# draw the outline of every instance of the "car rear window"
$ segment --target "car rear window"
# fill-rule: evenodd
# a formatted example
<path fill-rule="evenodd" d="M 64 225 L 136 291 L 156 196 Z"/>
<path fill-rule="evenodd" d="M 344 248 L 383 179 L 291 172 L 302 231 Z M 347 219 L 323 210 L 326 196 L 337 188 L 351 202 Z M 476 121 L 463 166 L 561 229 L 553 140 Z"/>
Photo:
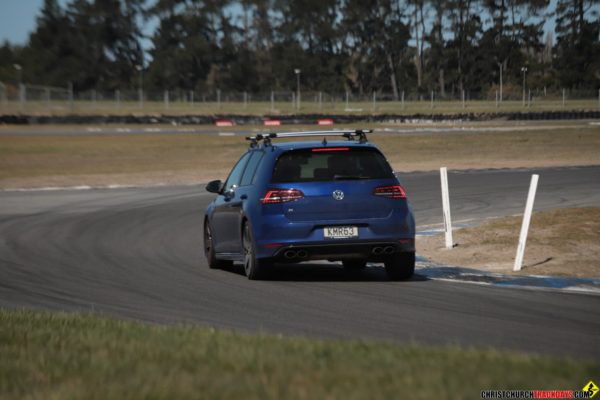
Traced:
<path fill-rule="evenodd" d="M 278 159 L 275 165 L 271 181 L 272 183 L 297 182 L 372 179 L 385 179 L 393 177 L 393 171 L 381 153 L 375 149 L 367 148 L 337 147 L 333 148 L 320 148 L 295 150 L 284 153 Z"/>

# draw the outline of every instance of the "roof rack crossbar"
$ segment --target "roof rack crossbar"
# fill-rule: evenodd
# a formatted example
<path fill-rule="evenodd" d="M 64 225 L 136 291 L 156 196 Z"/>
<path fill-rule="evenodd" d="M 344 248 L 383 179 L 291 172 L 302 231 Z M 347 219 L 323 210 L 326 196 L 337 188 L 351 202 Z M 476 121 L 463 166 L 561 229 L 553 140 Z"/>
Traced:
<path fill-rule="evenodd" d="M 335 130 L 313 131 L 283 132 L 260 133 L 253 136 L 246 137 L 246 140 L 251 141 L 250 147 L 255 147 L 258 145 L 258 141 L 263 140 L 266 145 L 270 145 L 271 139 L 276 138 L 298 137 L 333 136 L 339 136 L 347 138 L 348 140 L 352 140 L 358 138 L 359 142 L 363 143 L 367 142 L 366 134 L 373 131 L 370 129 L 357 129 L 355 130 Z"/>

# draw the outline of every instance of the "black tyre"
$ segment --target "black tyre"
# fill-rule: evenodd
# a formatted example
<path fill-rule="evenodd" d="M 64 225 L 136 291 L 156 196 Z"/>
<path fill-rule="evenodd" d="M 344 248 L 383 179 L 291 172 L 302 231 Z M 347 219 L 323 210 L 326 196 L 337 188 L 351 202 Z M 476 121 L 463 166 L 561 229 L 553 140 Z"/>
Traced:
<path fill-rule="evenodd" d="M 264 272 L 263 270 L 266 263 L 256 258 L 256 249 L 249 223 L 248 222 L 244 222 L 242 240 L 244 256 L 244 267 L 245 273 L 248 279 L 253 280 L 261 279 Z"/>
<path fill-rule="evenodd" d="M 354 259 L 350 260 L 343 260 L 342 262 L 345 270 L 354 272 L 363 270 L 366 266 L 367 262 L 366 260 L 358 259 Z"/>
<path fill-rule="evenodd" d="M 231 266 L 233 262 L 226 260 L 218 260 L 216 257 L 213 245 L 213 240 L 210 225 L 207 220 L 204 226 L 204 250 L 205 254 L 209 267 L 209 268 L 213 269 L 221 267 Z"/>
<path fill-rule="evenodd" d="M 389 257 L 389 259 L 385 261 L 385 268 L 389 279 L 394 281 L 403 280 L 407 280 L 411 278 L 414 274 L 415 264 L 415 252 L 402 252 L 400 253 L 396 253 Z"/>

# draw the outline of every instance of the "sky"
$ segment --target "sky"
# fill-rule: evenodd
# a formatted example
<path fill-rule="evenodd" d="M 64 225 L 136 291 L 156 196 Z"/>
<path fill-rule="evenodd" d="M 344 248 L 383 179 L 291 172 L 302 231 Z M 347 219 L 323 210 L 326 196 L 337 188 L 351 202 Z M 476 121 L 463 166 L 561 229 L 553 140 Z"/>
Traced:
<path fill-rule="evenodd" d="M 44 0 L 0 0 L 0 45 L 6 41 L 12 44 L 24 45 L 27 43 L 30 33 L 34 31 L 36 27 L 36 19 L 43 5 Z M 144 34 L 151 34 L 156 26 L 156 22 L 147 24 L 144 28 Z M 149 48 L 151 44 L 149 40 L 143 40 L 142 47 Z M 68 0 L 59 0 L 59 4 L 63 6 L 69 2 Z"/>
<path fill-rule="evenodd" d="M 43 4 L 43 0 L 0 0 L 0 44 L 7 40 L 13 44 L 18 44 L 22 45 L 26 44 L 29 35 L 35 28 L 36 18 Z M 554 30 L 554 18 L 548 18 L 544 27 L 546 32 Z M 555 6 L 557 0 L 551 0 L 551 7 Z M 68 0 L 60 0 L 59 3 L 65 4 Z M 153 28 L 146 26 L 146 33 Z M 148 43 L 143 45 L 148 48 Z"/>
<path fill-rule="evenodd" d="M 43 4 L 43 0 L 0 0 L 0 44 L 8 41 L 14 44 L 26 44 L 30 32 L 35 29 L 36 17 Z"/>

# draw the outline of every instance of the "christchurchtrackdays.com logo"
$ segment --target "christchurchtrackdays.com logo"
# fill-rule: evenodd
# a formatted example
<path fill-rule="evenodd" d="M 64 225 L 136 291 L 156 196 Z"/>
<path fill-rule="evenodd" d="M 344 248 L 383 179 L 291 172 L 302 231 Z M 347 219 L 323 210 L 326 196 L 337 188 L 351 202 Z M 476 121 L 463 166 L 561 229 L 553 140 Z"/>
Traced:
<path fill-rule="evenodd" d="M 593 399 L 600 389 L 591 379 L 581 390 L 481 390 L 481 399 Z"/>

